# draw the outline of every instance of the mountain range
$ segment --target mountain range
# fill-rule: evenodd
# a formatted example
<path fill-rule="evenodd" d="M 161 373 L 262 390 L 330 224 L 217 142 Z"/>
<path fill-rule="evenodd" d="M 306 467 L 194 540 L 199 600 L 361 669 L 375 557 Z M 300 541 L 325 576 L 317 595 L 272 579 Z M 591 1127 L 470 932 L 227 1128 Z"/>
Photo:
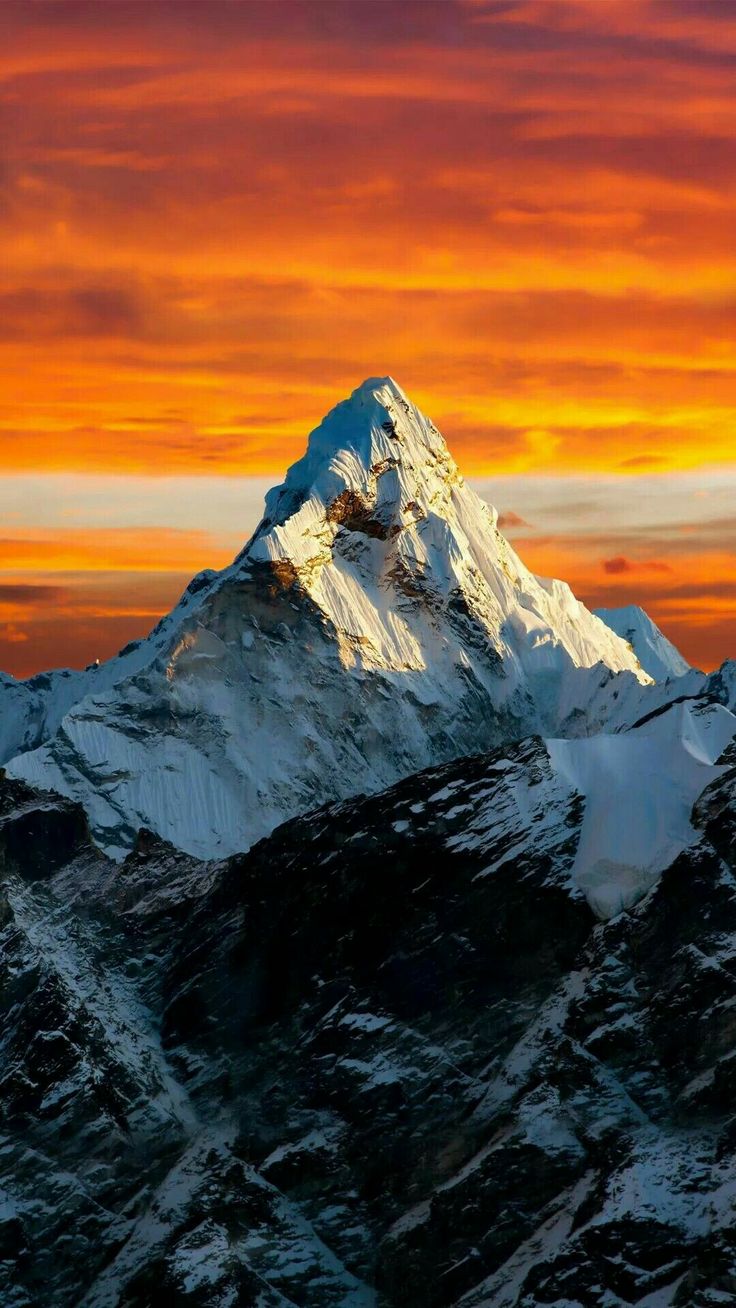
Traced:
<path fill-rule="evenodd" d="M 736 664 L 707 675 L 690 667 L 641 609 L 589 612 L 564 583 L 532 575 L 499 531 L 497 516 L 464 481 L 438 431 L 389 377 L 367 380 L 310 435 L 306 452 L 267 498 L 262 522 L 229 568 L 200 574 L 150 635 L 100 666 L 0 680 L 0 974 L 3 978 L 0 1089 L 0 1300 L 10 1308 L 313 1308 L 537 1308 L 656 1308 L 736 1302 L 736 1246 L 733 1091 L 736 988 Z"/>

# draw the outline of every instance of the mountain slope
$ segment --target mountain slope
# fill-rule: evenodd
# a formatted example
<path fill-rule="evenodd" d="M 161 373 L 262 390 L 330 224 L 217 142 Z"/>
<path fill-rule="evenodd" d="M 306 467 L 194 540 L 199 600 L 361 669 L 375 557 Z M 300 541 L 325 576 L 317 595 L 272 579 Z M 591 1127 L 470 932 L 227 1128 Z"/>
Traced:
<path fill-rule="evenodd" d="M 643 669 L 656 681 L 662 681 L 668 678 L 683 676 L 690 670 L 690 666 L 677 649 L 665 636 L 643 609 L 635 604 L 615 609 L 602 608 L 594 610 L 595 614 L 619 636 L 630 644 Z"/>
<path fill-rule="evenodd" d="M 244 1304 L 270 1308 L 563 1308 L 711 1308 L 736 1296 L 733 1031 L 736 913 L 736 756 L 732 745 L 695 805 L 689 842 L 632 911 L 599 923 L 575 875 L 586 804 L 543 741 L 531 739 L 492 753 L 430 769 L 373 798 L 349 800 L 288 823 L 241 857 L 203 865 L 146 834 L 120 867 L 92 847 L 79 806 L 0 779 L 0 1007 L 2 1011 L 0 1299 L 17 1308 L 228 1308 Z M 714 707 L 702 703 L 691 711 L 711 722 Z"/>
<path fill-rule="evenodd" d="M 170 646 L 172 634 L 198 605 L 203 591 L 215 576 L 215 572 L 207 571 L 194 577 L 174 610 L 158 622 L 147 638 L 132 642 L 111 659 L 83 670 L 55 669 L 20 680 L 0 671 L 0 766 L 16 755 L 35 749 L 55 734 L 67 713 L 87 695 L 104 692 L 147 667 Z"/>
<path fill-rule="evenodd" d="M 637 704 L 648 680 L 629 647 L 578 602 L 564 583 L 537 578 L 526 569 L 497 529 L 496 516 L 463 481 L 439 434 L 391 379 L 370 379 L 334 410 L 310 437 L 306 454 L 267 498 L 264 520 L 233 566 L 218 574 L 203 574 L 157 632 L 136 651 L 134 673 L 118 680 L 114 661 L 98 674 L 105 691 L 89 694 L 68 711 L 46 744 L 9 762 L 11 774 L 82 800 L 102 847 L 118 854 L 129 848 L 140 825 L 149 827 L 194 854 L 207 857 L 245 848 L 285 818 L 325 800 L 379 788 L 421 767 L 536 732 L 578 734 L 601 726 L 587 709 L 616 673 L 623 673 L 615 695 Z"/>

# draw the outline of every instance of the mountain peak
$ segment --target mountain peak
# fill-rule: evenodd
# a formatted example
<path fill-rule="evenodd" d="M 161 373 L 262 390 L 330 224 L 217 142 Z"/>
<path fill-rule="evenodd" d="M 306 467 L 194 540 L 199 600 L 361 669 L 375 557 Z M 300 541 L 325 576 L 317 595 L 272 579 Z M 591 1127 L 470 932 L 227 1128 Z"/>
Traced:
<path fill-rule="evenodd" d="M 446 653 L 452 662 L 454 641 L 478 640 L 485 671 L 496 686 L 498 665 L 504 664 L 504 699 L 538 673 L 547 678 L 560 659 L 585 668 L 602 661 L 613 669 L 640 670 L 633 652 L 585 610 L 563 583 L 534 578 L 498 531 L 496 514 L 464 481 L 438 430 L 391 378 L 368 378 L 345 400 L 334 407 L 309 437 L 306 452 L 289 470 L 283 483 L 268 494 L 262 523 L 237 562 L 240 570 L 267 564 L 280 579 L 296 580 L 338 635 L 345 664 L 425 672 L 438 656 L 439 614 L 446 614 Z M 460 612 L 465 614 L 470 629 L 453 632 Z"/>
<path fill-rule="evenodd" d="M 304 538 L 319 533 L 325 517 L 334 522 L 343 522 L 348 504 L 372 523 L 371 531 L 377 535 L 406 520 L 406 515 L 442 512 L 442 501 L 449 501 L 450 488 L 463 481 L 439 431 L 390 376 L 366 378 L 349 397 L 336 405 L 310 434 L 305 454 L 290 467 L 283 483 L 267 493 L 263 520 L 245 551 L 250 558 L 288 558 L 297 563 L 304 551 Z"/>
<path fill-rule="evenodd" d="M 434 425 L 409 398 L 392 377 L 367 378 L 350 396 L 333 407 L 309 436 L 306 453 L 289 468 L 283 485 L 294 491 L 297 487 L 310 492 L 323 487 L 328 496 L 332 488 L 330 480 L 320 481 L 331 469 L 339 481 L 352 475 L 358 483 L 363 483 L 370 469 L 385 458 L 401 463 L 400 452 L 402 446 L 407 447 L 415 459 L 424 450 L 449 456 L 444 440 Z M 349 467 L 352 459 L 360 466 Z"/>
<path fill-rule="evenodd" d="M 623 607 L 610 609 L 600 608 L 593 611 L 606 625 L 632 647 L 643 669 L 656 681 L 664 681 L 669 678 L 684 676 L 692 669 L 679 651 L 640 606 L 632 604 Z"/>
<path fill-rule="evenodd" d="M 359 386 L 355 388 L 346 402 L 359 401 L 373 397 L 378 392 L 387 392 L 396 399 L 407 399 L 406 395 L 398 384 L 391 376 L 387 375 L 382 377 L 368 377 Z"/>

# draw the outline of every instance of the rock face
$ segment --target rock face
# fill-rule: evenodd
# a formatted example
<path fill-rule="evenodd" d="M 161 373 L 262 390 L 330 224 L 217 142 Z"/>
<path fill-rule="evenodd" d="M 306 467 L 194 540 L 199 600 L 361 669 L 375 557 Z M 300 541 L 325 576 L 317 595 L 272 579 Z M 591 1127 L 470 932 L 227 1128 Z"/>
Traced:
<path fill-rule="evenodd" d="M 145 825 L 197 856 L 210 857 L 245 849 L 281 821 L 329 799 L 377 789 L 421 768 L 533 733 L 576 735 L 599 729 L 615 701 L 634 720 L 649 680 L 629 646 L 578 602 L 564 583 L 537 578 L 526 569 L 497 529 L 495 513 L 465 484 L 440 435 L 391 379 L 370 379 L 327 417 L 310 438 L 307 452 L 269 496 L 259 529 L 230 569 L 195 579 L 180 604 L 147 640 L 95 671 L 48 678 L 48 686 L 9 683 L 0 688 L 6 707 L 5 754 L 11 774 L 81 801 L 100 845 L 120 857 L 132 846 L 138 828 Z"/>
<path fill-rule="evenodd" d="M 226 1305 L 383 1308 L 707 1307 L 736 1299 L 736 1165 L 734 1161 L 734 1014 L 736 1003 L 736 754 L 730 745 L 693 811 L 694 837 L 632 911 L 598 922 L 575 875 L 586 802 L 539 737 L 420 773 L 379 795 L 338 803 L 288 822 L 241 857 L 203 865 L 144 831 L 122 866 L 111 862 L 92 845 L 82 808 L 11 779 L 0 782 L 1 1147 L 0 1302 L 12 1308 L 220 1308 Z"/>

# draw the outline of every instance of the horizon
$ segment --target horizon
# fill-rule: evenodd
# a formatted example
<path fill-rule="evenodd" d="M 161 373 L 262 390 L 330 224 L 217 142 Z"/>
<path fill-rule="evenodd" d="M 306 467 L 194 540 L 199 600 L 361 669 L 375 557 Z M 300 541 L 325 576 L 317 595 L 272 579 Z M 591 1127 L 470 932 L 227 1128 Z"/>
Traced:
<path fill-rule="evenodd" d="M 640 604 L 691 663 L 712 670 L 736 649 L 734 490 L 736 259 L 733 248 L 736 15 L 729 8 L 677 0 L 545 3 L 322 4 L 207 4 L 168 3 L 91 5 L 70 3 L 2 6 L 5 191 L 2 355 L 3 529 L 0 541 L 0 669 L 18 675 L 105 658 L 155 625 L 197 570 L 227 565 L 258 522 L 263 493 L 303 451 L 308 431 L 367 374 L 390 372 L 439 428 L 465 477 L 496 508 L 511 542 L 531 571 L 565 580 L 589 607 Z"/>

